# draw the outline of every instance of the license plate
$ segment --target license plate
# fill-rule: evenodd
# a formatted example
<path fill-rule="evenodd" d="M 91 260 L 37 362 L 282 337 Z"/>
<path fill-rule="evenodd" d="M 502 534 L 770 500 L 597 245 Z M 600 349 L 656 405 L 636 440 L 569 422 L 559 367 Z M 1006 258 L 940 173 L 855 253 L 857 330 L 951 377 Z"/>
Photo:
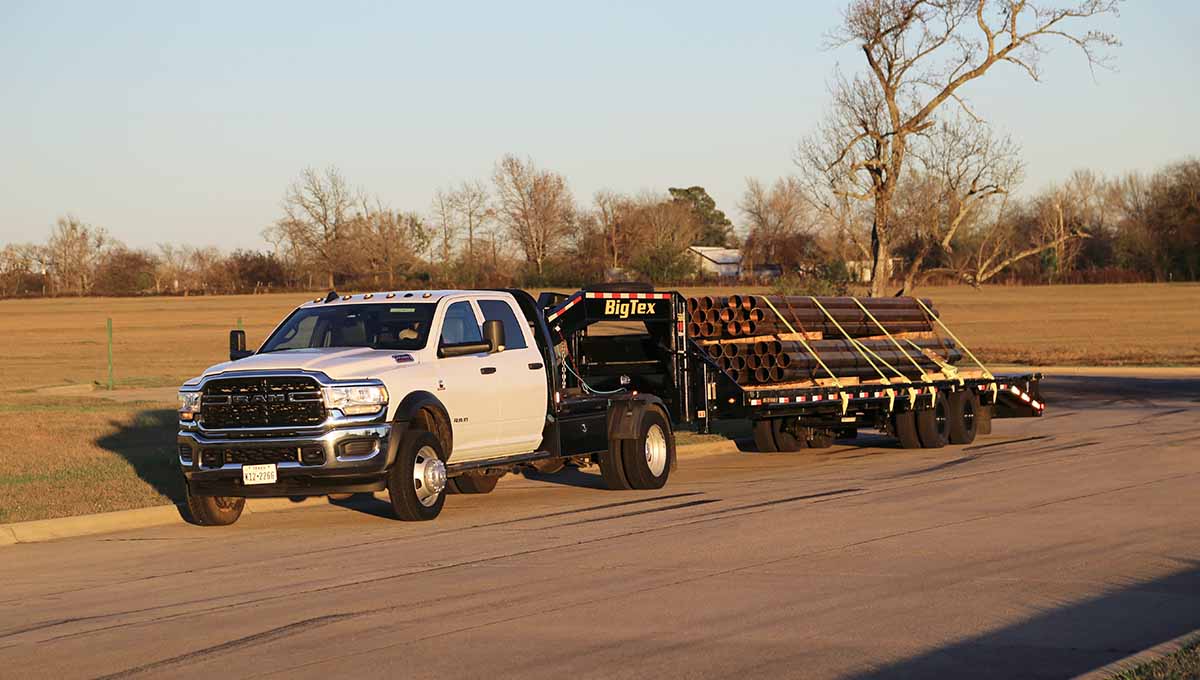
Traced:
<path fill-rule="evenodd" d="M 259 465 L 242 465 L 243 482 L 245 485 L 272 484 L 277 481 L 277 466 L 274 464 L 263 464 Z"/>

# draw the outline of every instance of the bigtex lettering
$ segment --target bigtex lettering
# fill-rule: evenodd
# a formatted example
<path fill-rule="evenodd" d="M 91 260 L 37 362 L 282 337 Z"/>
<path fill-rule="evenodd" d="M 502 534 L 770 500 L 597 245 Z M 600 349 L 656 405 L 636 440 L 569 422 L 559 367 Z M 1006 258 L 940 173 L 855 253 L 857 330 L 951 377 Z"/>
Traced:
<path fill-rule="evenodd" d="M 654 314 L 654 302 L 626 302 L 613 299 L 606 300 L 604 315 L 615 315 L 622 319 L 628 318 L 631 314 L 636 315 Z"/>

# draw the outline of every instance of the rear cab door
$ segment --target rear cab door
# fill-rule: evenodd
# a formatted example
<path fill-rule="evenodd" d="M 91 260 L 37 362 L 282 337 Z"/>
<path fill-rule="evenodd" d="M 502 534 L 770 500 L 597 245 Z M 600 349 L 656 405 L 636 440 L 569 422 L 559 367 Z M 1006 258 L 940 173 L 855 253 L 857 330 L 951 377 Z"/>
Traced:
<path fill-rule="evenodd" d="M 542 438 L 549 402 L 549 389 L 542 354 L 538 349 L 529 324 L 511 295 L 502 293 L 480 295 L 476 301 L 485 321 L 499 320 L 504 328 L 505 342 L 503 350 L 490 356 L 502 378 L 498 381 L 497 399 L 499 403 L 499 431 L 506 455 L 535 451 Z"/>

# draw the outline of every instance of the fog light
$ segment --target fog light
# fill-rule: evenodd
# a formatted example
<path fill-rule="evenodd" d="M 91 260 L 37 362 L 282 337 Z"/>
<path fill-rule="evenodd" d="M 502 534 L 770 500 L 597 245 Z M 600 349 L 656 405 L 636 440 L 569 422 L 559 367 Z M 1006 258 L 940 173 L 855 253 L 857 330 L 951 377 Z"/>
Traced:
<path fill-rule="evenodd" d="M 302 447 L 300 457 L 302 465 L 322 465 L 325 461 L 325 453 L 323 448 L 319 447 Z"/>
<path fill-rule="evenodd" d="M 370 456 L 377 452 L 377 440 L 371 439 L 357 439 L 341 443 L 338 456 L 345 457 L 365 457 Z"/>
<path fill-rule="evenodd" d="M 224 461 L 224 455 L 220 450 L 214 449 L 205 449 L 201 455 L 201 461 L 203 466 L 209 468 L 218 468 L 222 466 Z"/>

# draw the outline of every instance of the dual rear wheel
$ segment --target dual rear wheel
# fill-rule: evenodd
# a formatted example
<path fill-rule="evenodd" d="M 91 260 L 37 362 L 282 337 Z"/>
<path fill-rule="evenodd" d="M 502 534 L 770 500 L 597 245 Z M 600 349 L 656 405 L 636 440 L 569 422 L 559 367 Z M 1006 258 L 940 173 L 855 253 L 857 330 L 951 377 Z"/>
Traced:
<path fill-rule="evenodd" d="M 628 440 L 611 440 L 609 449 L 598 456 L 602 477 L 606 486 L 612 490 L 647 489 L 660 489 L 666 484 L 670 471 L 670 462 L 674 455 L 674 442 L 669 423 L 664 413 L 659 408 L 648 408 L 643 415 L 637 438 Z"/>
<path fill-rule="evenodd" d="M 916 411 L 903 411 L 892 414 L 892 430 L 903 448 L 943 448 L 947 443 L 958 444 L 971 444 L 979 431 L 979 415 L 982 409 L 974 391 L 960 391 L 946 394 L 935 400 L 932 407 Z"/>
<path fill-rule="evenodd" d="M 818 449 L 831 447 L 835 439 L 835 434 L 832 430 L 799 426 L 792 418 L 768 418 L 752 422 L 753 434 L 756 449 L 761 452 L 793 452 L 808 448 Z"/>

